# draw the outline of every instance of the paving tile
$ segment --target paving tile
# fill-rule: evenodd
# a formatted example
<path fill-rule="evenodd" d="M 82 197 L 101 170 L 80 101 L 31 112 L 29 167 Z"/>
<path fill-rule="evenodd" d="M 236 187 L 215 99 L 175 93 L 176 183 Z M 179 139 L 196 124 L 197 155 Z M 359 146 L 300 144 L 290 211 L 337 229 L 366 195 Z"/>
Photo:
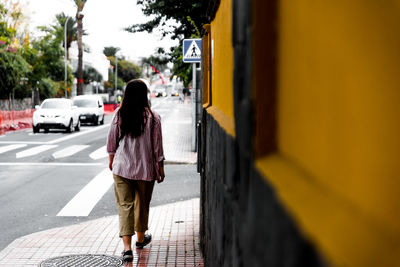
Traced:
<path fill-rule="evenodd" d="M 17 239 L 0 253 L 0 267 L 11 266 L 36 266 L 45 259 L 64 255 L 92 253 L 119 256 L 123 248 L 122 242 L 118 235 L 118 216 L 111 216 L 75 225 L 53 229 L 36 233 Z M 149 230 L 153 235 L 153 240 L 151 244 L 143 249 L 134 249 L 135 261 L 126 266 L 144 266 L 148 267 L 155 266 L 203 266 L 203 261 L 201 257 L 199 247 L 196 243 L 199 239 L 199 211 L 199 198 L 150 208 Z"/>

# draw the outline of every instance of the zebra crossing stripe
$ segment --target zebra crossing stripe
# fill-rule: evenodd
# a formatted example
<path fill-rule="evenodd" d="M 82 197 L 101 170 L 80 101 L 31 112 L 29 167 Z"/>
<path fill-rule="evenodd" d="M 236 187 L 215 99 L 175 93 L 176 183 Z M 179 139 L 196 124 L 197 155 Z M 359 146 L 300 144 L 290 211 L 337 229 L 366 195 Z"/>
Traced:
<path fill-rule="evenodd" d="M 103 146 L 101 147 L 90 154 L 89 157 L 93 159 L 94 160 L 95 160 L 107 157 L 108 155 L 106 151 L 106 146 Z"/>
<path fill-rule="evenodd" d="M 106 193 L 113 183 L 112 174 L 110 170 L 107 168 L 101 172 L 86 185 L 81 191 L 77 193 L 57 215 L 65 217 L 70 216 L 88 216 L 94 207 L 103 196 Z"/>
<path fill-rule="evenodd" d="M 37 146 L 20 152 L 16 153 L 16 158 L 21 158 L 35 155 L 47 150 L 57 147 L 57 145 L 40 145 L 42 146 Z"/>
<path fill-rule="evenodd" d="M 55 159 L 67 157 L 71 156 L 89 147 L 89 145 L 72 145 L 54 153 L 52 155 Z"/>
<path fill-rule="evenodd" d="M 11 145 L 0 147 L 0 154 L 13 150 L 27 146 L 27 144 L 13 144 L 15 145 Z"/>

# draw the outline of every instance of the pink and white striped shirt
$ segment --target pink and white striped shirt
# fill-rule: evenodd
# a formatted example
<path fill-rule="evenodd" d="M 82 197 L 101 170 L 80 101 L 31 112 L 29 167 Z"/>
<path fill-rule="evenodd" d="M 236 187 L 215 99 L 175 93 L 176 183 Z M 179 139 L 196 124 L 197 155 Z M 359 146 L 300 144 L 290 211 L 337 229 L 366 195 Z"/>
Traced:
<path fill-rule="evenodd" d="M 110 154 L 114 154 L 114 158 L 112 166 L 112 173 L 128 179 L 150 181 L 154 180 L 156 173 L 153 171 L 159 171 L 159 166 L 164 159 L 162 140 L 161 118 L 160 115 L 153 111 L 154 117 L 153 136 L 151 137 L 151 129 L 152 119 L 150 111 L 147 110 L 147 114 L 148 118 L 145 127 L 145 129 L 141 136 L 135 138 L 128 135 L 126 135 L 121 139 L 121 133 L 119 112 L 119 108 L 114 112 L 107 140 L 107 152 Z M 154 154 L 153 152 L 150 138 L 153 138 Z M 119 138 L 120 140 L 117 144 Z"/>

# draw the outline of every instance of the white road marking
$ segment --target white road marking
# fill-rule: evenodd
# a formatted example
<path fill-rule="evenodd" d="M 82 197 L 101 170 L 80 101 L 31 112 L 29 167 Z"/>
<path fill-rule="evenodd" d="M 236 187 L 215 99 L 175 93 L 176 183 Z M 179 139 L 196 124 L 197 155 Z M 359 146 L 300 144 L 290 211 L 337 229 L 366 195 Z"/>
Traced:
<path fill-rule="evenodd" d="M 88 145 L 74 145 L 67 147 L 52 154 L 55 159 L 67 157 L 74 155 L 74 154 L 79 152 L 88 147 L 90 146 Z"/>
<path fill-rule="evenodd" d="M 156 104 L 151 107 L 151 109 L 154 109 L 160 105 L 160 104 L 164 102 L 168 99 L 169 99 L 169 96 L 165 97 L 167 98 L 162 99 L 162 100 L 157 102 Z"/>
<path fill-rule="evenodd" d="M 41 145 L 46 144 L 46 142 L 38 142 L 22 141 L 0 141 L 0 144 L 26 144 Z"/>
<path fill-rule="evenodd" d="M 183 121 L 169 121 L 170 124 L 190 124 L 193 122 L 190 120 L 187 120 Z"/>
<path fill-rule="evenodd" d="M 82 135 L 94 132 L 99 130 L 110 126 L 110 124 L 104 124 L 106 125 L 98 126 L 97 127 L 86 131 L 82 131 L 78 133 L 76 133 L 63 137 L 47 142 L 45 143 L 48 144 L 53 144 L 57 143 L 74 138 Z"/>
<path fill-rule="evenodd" d="M 57 145 L 40 145 L 42 146 L 37 146 L 20 152 L 16 153 L 16 158 L 21 158 L 35 155 L 47 150 L 57 147 Z"/>
<path fill-rule="evenodd" d="M 107 168 L 100 173 L 81 190 L 56 216 L 88 216 L 94 207 L 103 196 L 108 190 L 113 183 L 112 175 L 111 171 Z"/>
<path fill-rule="evenodd" d="M 0 147 L 0 154 L 13 150 L 27 146 L 27 144 L 13 144 L 15 145 L 11 145 Z"/>
<path fill-rule="evenodd" d="M 82 167 L 89 166 L 99 166 L 104 165 L 101 163 L 67 163 L 47 162 L 37 162 L 39 163 L 33 162 L 0 162 L 0 166 L 62 166 L 84 166 Z"/>
<path fill-rule="evenodd" d="M 89 157 L 93 159 L 94 160 L 95 160 L 108 157 L 108 153 L 106 151 L 106 146 L 103 146 L 101 147 L 90 154 Z"/>

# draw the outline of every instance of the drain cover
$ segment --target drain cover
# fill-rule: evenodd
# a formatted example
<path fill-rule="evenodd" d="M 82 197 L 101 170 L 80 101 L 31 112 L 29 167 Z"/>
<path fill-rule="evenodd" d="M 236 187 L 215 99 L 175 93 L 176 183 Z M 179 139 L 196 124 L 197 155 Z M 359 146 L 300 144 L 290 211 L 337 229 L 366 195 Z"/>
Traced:
<path fill-rule="evenodd" d="M 74 266 L 75 267 L 81 266 L 79 267 L 97 266 L 95 267 L 106 266 L 122 266 L 123 262 L 121 258 L 106 255 L 90 254 L 83 254 L 79 255 L 70 255 L 57 257 L 48 259 L 42 262 L 39 266 L 42 267 L 70 267 Z"/>

